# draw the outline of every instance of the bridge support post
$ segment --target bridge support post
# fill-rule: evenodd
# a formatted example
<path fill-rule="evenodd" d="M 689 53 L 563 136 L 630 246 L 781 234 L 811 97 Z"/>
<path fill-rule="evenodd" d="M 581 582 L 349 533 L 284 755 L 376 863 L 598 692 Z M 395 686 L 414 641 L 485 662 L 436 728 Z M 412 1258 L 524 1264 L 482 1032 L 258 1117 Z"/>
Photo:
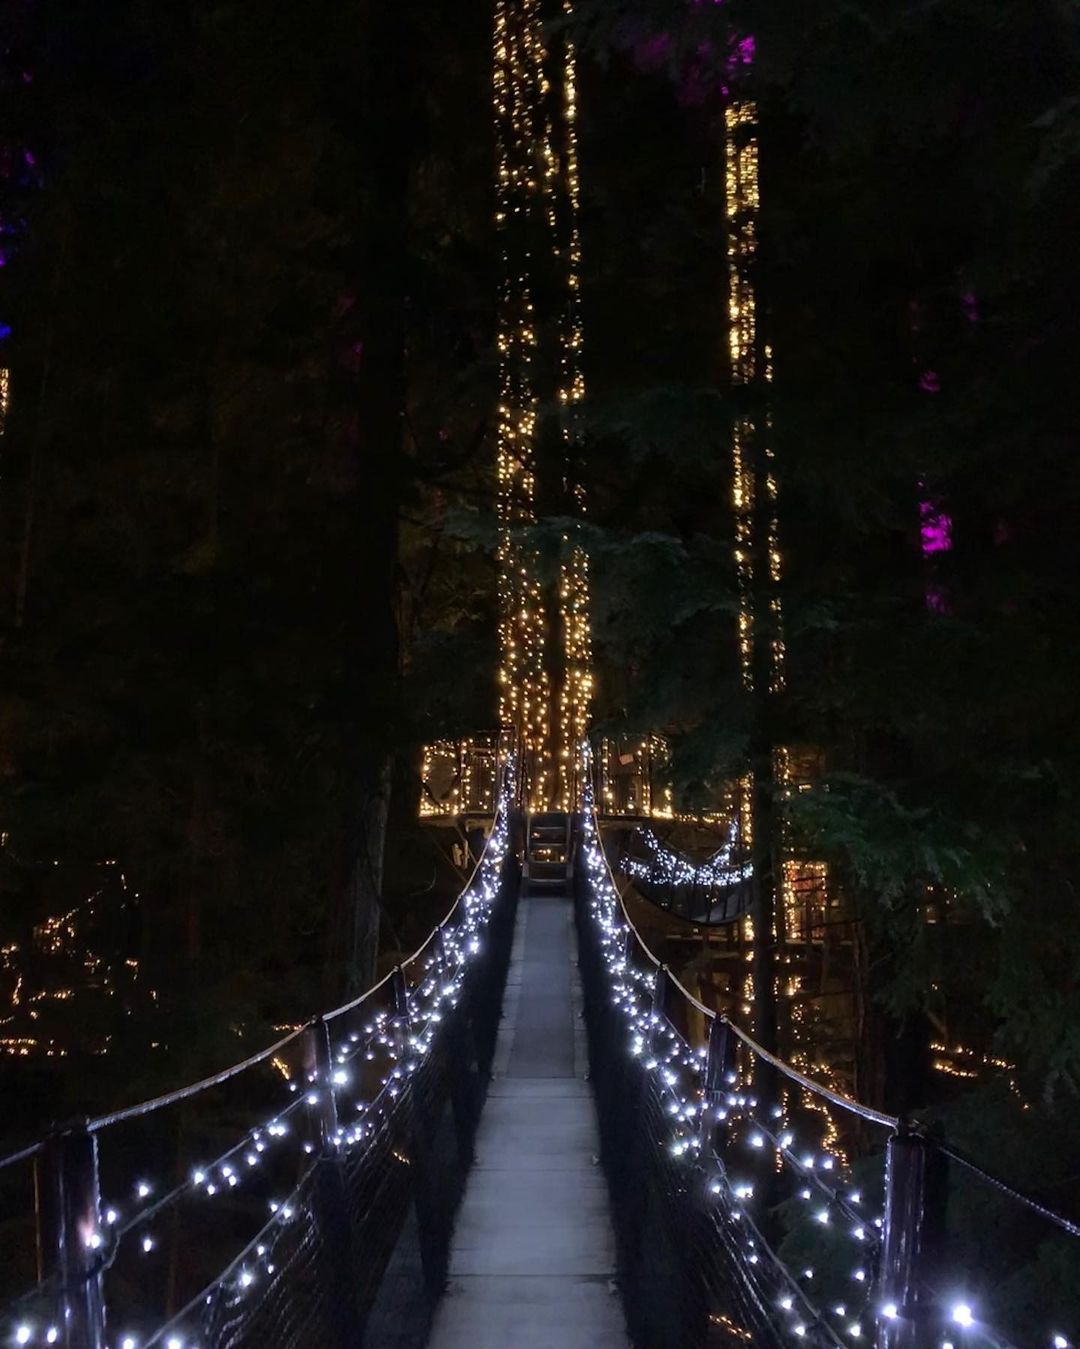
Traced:
<path fill-rule="evenodd" d="M 306 1026 L 303 1040 L 304 1066 L 309 1088 L 308 1113 L 310 1140 L 314 1147 L 311 1181 L 313 1216 L 321 1238 L 323 1273 L 326 1282 L 328 1311 L 340 1349 L 359 1349 L 362 1336 L 362 1324 L 354 1293 L 352 1250 L 352 1227 L 349 1216 L 344 1176 L 338 1153 L 338 1121 L 329 1035 L 326 1023 L 320 1016 Z"/>
<path fill-rule="evenodd" d="M 883 1241 L 877 1301 L 878 1311 L 876 1349 L 926 1349 L 940 1342 L 942 1312 L 928 1292 L 944 1229 L 945 1158 L 930 1139 L 903 1123 L 896 1134 L 888 1140 L 886 1157 Z"/>
<path fill-rule="evenodd" d="M 659 1038 L 659 1023 L 666 1018 L 670 1002 L 671 988 L 668 966 L 663 964 L 657 968 L 652 996 L 650 1041 L 649 1046 L 650 1052 L 654 1052 Z"/>
<path fill-rule="evenodd" d="M 737 1040 L 727 1019 L 718 1015 L 714 1017 L 710 1025 L 704 1081 L 704 1096 L 699 1135 L 703 1153 L 717 1151 L 716 1142 L 719 1127 L 714 1113 L 730 1091 L 736 1070 Z"/>
<path fill-rule="evenodd" d="M 458 1161 L 464 1176 L 473 1159 L 473 1144 L 480 1103 L 480 1074 L 471 1022 L 468 998 L 463 998 L 459 1005 L 448 1013 L 444 1033 Z M 437 937 L 439 966 L 442 972 L 449 965 L 443 929 L 439 928 Z"/>
<path fill-rule="evenodd" d="M 405 1142 L 411 1163 L 410 1172 L 424 1287 L 431 1305 L 440 1296 L 444 1288 L 447 1250 L 432 1164 L 429 1124 L 422 1102 L 416 1093 L 414 1079 L 408 1082 L 405 1116 L 406 1137 Z M 400 1063 L 407 1056 L 411 1029 L 411 1013 L 407 983 L 403 969 L 399 966 L 392 972 L 391 983 L 395 1012 L 394 1022 L 397 1058 Z"/>
<path fill-rule="evenodd" d="M 328 1025 L 318 1016 L 305 1027 L 303 1048 L 305 1071 L 309 1085 L 314 1088 L 308 1102 L 308 1117 L 313 1141 L 320 1156 L 332 1149 L 337 1129 L 337 1113 L 332 1070 Z"/>
<path fill-rule="evenodd" d="M 83 1118 L 55 1132 L 48 1141 L 43 1158 L 44 1178 L 39 1188 L 42 1251 L 51 1251 L 53 1266 L 60 1284 L 60 1320 L 63 1349 L 105 1349 L 105 1309 L 101 1257 L 102 1238 L 97 1145 Z"/>

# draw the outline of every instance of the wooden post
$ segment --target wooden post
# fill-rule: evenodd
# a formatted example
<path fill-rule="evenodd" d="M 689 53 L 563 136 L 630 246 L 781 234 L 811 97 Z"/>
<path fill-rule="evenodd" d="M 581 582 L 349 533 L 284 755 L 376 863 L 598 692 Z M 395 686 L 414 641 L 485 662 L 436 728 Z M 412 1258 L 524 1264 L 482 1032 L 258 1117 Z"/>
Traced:
<path fill-rule="evenodd" d="M 352 1227 L 349 1215 L 344 1176 L 337 1148 L 338 1122 L 328 1027 L 322 1017 L 317 1017 L 305 1027 L 303 1042 L 305 1074 L 307 1079 L 309 1136 L 314 1148 L 311 1178 L 311 1199 L 315 1222 L 322 1238 L 320 1261 L 322 1277 L 325 1281 L 327 1304 L 340 1349 L 360 1349 L 362 1326 L 356 1301 L 352 1262 Z"/>
<path fill-rule="evenodd" d="M 304 1028 L 304 1064 L 309 1094 L 308 1103 L 308 1116 L 311 1140 L 315 1144 L 317 1156 L 326 1155 L 333 1149 L 338 1123 L 328 1028 L 322 1017 L 317 1017 Z"/>
<path fill-rule="evenodd" d="M 703 1151 L 715 1150 L 715 1141 L 717 1130 L 716 1110 L 730 1092 L 732 1085 L 731 1077 L 735 1073 L 737 1040 L 726 1017 L 717 1016 L 711 1021 L 703 1088 L 703 1106 L 699 1129 L 699 1135 Z"/>
<path fill-rule="evenodd" d="M 407 1056 L 411 1026 L 411 1011 L 407 984 L 403 968 L 399 965 L 394 968 L 391 978 L 391 987 L 394 1003 L 395 1048 L 399 1061 Z"/>
<path fill-rule="evenodd" d="M 418 1226 L 420 1252 L 425 1291 L 432 1305 L 442 1293 L 445 1282 L 447 1246 L 440 1217 L 436 1180 L 432 1166 L 429 1128 L 422 1102 L 416 1093 L 415 1078 L 407 1079 L 402 1095 L 404 1111 L 405 1142 L 409 1155 L 414 1204 Z M 395 1010 L 394 1024 L 397 1061 L 401 1063 L 408 1057 L 411 1022 L 408 987 L 403 969 L 398 965 L 390 978 Z"/>

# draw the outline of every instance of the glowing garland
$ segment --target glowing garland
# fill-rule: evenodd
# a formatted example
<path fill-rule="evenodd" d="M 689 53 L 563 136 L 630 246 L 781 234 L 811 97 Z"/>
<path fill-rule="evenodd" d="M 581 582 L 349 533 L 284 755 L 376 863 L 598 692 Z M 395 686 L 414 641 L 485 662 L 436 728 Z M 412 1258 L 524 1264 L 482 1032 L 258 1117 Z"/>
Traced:
<path fill-rule="evenodd" d="M 752 1184 L 732 1176 L 703 1146 L 704 1125 L 703 1080 L 706 1049 L 693 1049 L 653 1007 L 656 972 L 636 969 L 627 953 L 631 930 L 624 918 L 598 835 L 592 811 L 591 785 L 586 788 L 582 860 L 589 887 L 589 913 L 596 927 L 612 1004 L 624 1014 L 630 1054 L 640 1059 L 657 1086 L 671 1129 L 667 1145 L 671 1154 L 708 1173 L 707 1191 L 728 1201 L 733 1219 L 744 1227 L 743 1251 L 748 1264 L 755 1267 L 764 1260 L 788 1286 L 778 1309 L 790 1316 L 789 1332 L 804 1343 L 810 1323 L 822 1327 L 827 1345 L 844 1344 L 815 1312 L 797 1278 L 785 1268 L 756 1229 L 745 1209 L 745 1201 L 752 1196 Z M 739 1121 L 751 1120 L 758 1105 L 756 1098 L 742 1090 L 732 1074 L 730 1091 L 710 1122 L 731 1128 Z M 794 1135 L 784 1122 L 782 1107 L 774 1107 L 776 1155 L 781 1163 L 795 1164 Z M 766 1135 L 756 1124 L 747 1141 L 752 1150 L 766 1146 Z M 819 1160 L 816 1152 L 800 1149 L 802 1167 L 812 1166 Z M 835 1157 L 821 1158 L 822 1169 L 832 1171 L 837 1165 Z M 857 1325 L 862 1334 L 862 1320 L 849 1319 L 849 1325 Z"/>
<path fill-rule="evenodd" d="M 537 337 L 530 282 L 523 259 L 511 259 L 508 230 L 521 228 L 532 214 L 542 175 L 534 150 L 540 140 L 535 123 L 542 46 L 538 0 L 522 0 L 515 22 L 510 0 L 498 0 L 495 15 L 494 101 L 497 154 L 497 223 L 503 234 L 498 342 L 500 378 L 497 430 L 497 494 L 501 665 L 499 721 L 519 728 L 523 756 L 538 775 L 529 785 L 530 794 L 546 794 L 542 750 L 547 737 L 547 708 L 550 694 L 544 659 L 545 628 L 542 598 L 536 576 L 538 555 L 519 538 L 521 529 L 535 523 L 535 437 L 539 407 L 533 379 Z"/>
<path fill-rule="evenodd" d="M 459 740 L 442 739 L 422 746 L 420 817 L 441 817 L 468 814 L 494 814 L 497 806 L 495 777 L 499 753 L 498 736 L 493 734 L 465 736 Z M 454 780 L 446 797 L 436 798 L 430 788 L 436 765 L 441 762 L 453 765 Z M 476 790 L 476 780 L 481 764 L 488 770 Z"/>
<path fill-rule="evenodd" d="M 597 787 L 603 814 L 610 816 L 623 815 L 670 819 L 675 818 L 671 780 L 654 786 L 653 778 L 658 768 L 666 773 L 671 765 L 669 744 L 663 736 L 652 733 L 636 745 L 632 752 L 634 770 L 631 775 L 618 774 L 615 765 L 622 762 L 619 746 L 623 742 L 606 736 L 600 740 L 597 761 L 599 776 Z M 618 780 L 630 788 L 627 801 L 617 801 L 615 787 Z"/>
<path fill-rule="evenodd" d="M 649 861 L 628 857 L 622 862 L 622 870 L 633 878 L 664 887 L 687 885 L 708 888 L 732 886 L 750 879 L 753 866 L 749 863 L 736 864 L 732 860 L 738 841 L 738 824 L 734 820 L 729 825 L 727 842 L 702 864 L 694 865 L 681 855 L 665 847 L 650 828 L 638 828 L 635 832 L 651 855 Z"/>

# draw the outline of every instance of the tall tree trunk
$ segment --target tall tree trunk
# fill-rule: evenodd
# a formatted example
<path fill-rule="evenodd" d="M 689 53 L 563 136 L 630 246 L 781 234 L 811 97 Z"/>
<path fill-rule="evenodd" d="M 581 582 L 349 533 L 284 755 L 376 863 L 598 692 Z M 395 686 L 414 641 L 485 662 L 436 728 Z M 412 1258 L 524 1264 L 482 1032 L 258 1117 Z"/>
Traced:
<path fill-rule="evenodd" d="M 751 774 L 752 890 L 754 1013 L 755 1036 L 765 1048 L 776 1054 L 778 1047 L 776 980 L 776 939 L 778 891 L 777 878 L 777 848 L 779 836 L 775 766 L 776 752 L 773 737 L 767 665 L 757 659 L 757 650 L 766 645 L 760 634 L 755 633 L 755 686 L 753 692 L 753 726 L 751 738 L 750 769 Z"/>
<path fill-rule="evenodd" d="M 377 965 L 380 933 L 386 835 L 391 787 L 391 760 L 386 758 L 377 789 L 360 804 L 356 847 L 347 889 L 346 911 L 351 927 L 347 957 L 346 989 L 348 996 L 354 996 L 374 983 L 378 974 Z"/>
<path fill-rule="evenodd" d="M 932 1085 L 931 1025 L 927 1015 L 919 1006 L 898 1012 L 883 999 L 880 992 L 896 977 L 897 969 L 907 958 L 907 951 L 917 939 L 919 926 L 926 921 L 920 904 L 913 897 L 903 909 L 893 908 L 887 928 L 867 918 L 868 909 L 879 900 L 854 886 L 858 916 L 855 959 L 857 1025 L 856 1062 L 860 1097 L 877 1107 L 898 1115 L 924 1107 L 930 1098 Z"/>
<path fill-rule="evenodd" d="M 61 236 L 60 248 L 52 278 L 48 321 L 44 338 L 36 404 L 31 426 L 27 464 L 22 536 L 19 548 L 15 585 L 13 623 L 16 629 L 23 629 L 26 614 L 35 523 L 38 503 L 42 451 L 46 430 L 46 410 L 52 372 L 55 337 L 55 316 L 68 247 L 67 230 Z"/>
<path fill-rule="evenodd" d="M 750 602 L 752 627 L 750 756 L 754 950 L 753 954 L 755 1034 L 761 1044 L 772 1053 L 778 1053 L 777 986 L 776 959 L 778 940 L 783 930 L 782 915 L 778 914 L 781 837 L 777 775 L 779 751 L 776 730 L 776 702 L 783 671 L 781 666 L 779 595 L 772 568 L 772 541 L 775 535 L 776 498 L 767 487 L 775 472 L 768 441 L 771 433 L 765 373 L 769 360 L 764 339 L 766 309 L 762 296 L 760 262 L 755 268 L 755 289 L 757 301 L 757 391 L 762 395 L 748 446 L 753 487 L 751 534 L 752 573 Z"/>
<path fill-rule="evenodd" d="M 364 187 L 357 262 L 358 373 L 353 605 L 348 621 L 348 694 L 355 702 L 346 778 L 353 785 L 346 805 L 345 838 L 351 841 L 345 900 L 347 992 L 354 993 L 371 980 L 376 970 L 384 851 L 393 755 L 398 728 L 396 694 L 399 672 L 397 605 L 398 521 L 404 465 L 406 393 L 405 333 L 408 277 L 409 187 L 416 142 L 414 49 L 405 7 L 364 0 L 360 6 L 360 170 Z"/>

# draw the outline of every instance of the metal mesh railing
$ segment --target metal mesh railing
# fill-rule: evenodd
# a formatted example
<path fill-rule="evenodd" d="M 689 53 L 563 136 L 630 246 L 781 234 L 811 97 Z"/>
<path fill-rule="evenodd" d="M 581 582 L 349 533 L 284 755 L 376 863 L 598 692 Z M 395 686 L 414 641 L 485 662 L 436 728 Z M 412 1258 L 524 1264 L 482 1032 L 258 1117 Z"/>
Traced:
<path fill-rule="evenodd" d="M 61 1345 L 76 1349 L 344 1349 L 419 1349 L 445 1279 L 453 1217 L 461 1195 L 493 1055 L 511 942 L 520 868 L 511 837 L 515 785 L 509 768 L 501 784 L 499 813 L 480 864 L 453 910 L 415 954 L 367 994 L 296 1031 L 262 1053 L 192 1086 L 59 1132 L 11 1164 L 38 1168 L 38 1235 L 47 1257 L 39 1285 L 0 1311 L 0 1344 Z"/>
<path fill-rule="evenodd" d="M 594 874 L 586 864 L 575 868 L 580 951 L 591 1068 L 600 1122 L 602 1157 L 610 1188 L 617 1241 L 619 1279 L 633 1343 L 653 1349 L 688 1349 L 739 1342 L 771 1347 L 789 1343 L 778 1322 L 784 1300 L 802 1310 L 803 1290 L 774 1255 L 738 1190 L 743 1188 L 715 1154 L 714 1130 L 697 1108 L 704 1063 L 654 1005 L 656 970 L 639 963 L 627 930 L 619 935 L 618 982 L 612 982 L 607 945 L 599 936 Z M 802 1324 L 804 1342 L 832 1346 L 843 1343 L 808 1316 Z"/>
<path fill-rule="evenodd" d="M 650 951 L 624 910 L 603 850 L 588 788 L 574 876 L 591 1073 L 596 1089 L 602 1146 L 616 1226 L 619 1277 L 632 1338 L 639 1349 L 705 1349 L 732 1344 L 846 1346 L 871 1343 L 882 1349 L 1001 1349 L 1015 1342 L 990 1323 L 992 1303 L 970 1295 L 982 1285 L 977 1272 L 946 1260 L 946 1147 L 921 1126 L 866 1107 L 767 1052 L 742 1030 L 696 1001 Z M 1072 1237 L 1077 1224 L 1018 1193 L 964 1158 L 963 1169 L 1012 1203 L 1015 1219 L 1026 1213 Z M 1053 1327 L 1036 1342 L 1068 1349 L 1069 1336 Z M 705 1025 L 706 1043 L 693 1043 L 694 1029 Z"/>

